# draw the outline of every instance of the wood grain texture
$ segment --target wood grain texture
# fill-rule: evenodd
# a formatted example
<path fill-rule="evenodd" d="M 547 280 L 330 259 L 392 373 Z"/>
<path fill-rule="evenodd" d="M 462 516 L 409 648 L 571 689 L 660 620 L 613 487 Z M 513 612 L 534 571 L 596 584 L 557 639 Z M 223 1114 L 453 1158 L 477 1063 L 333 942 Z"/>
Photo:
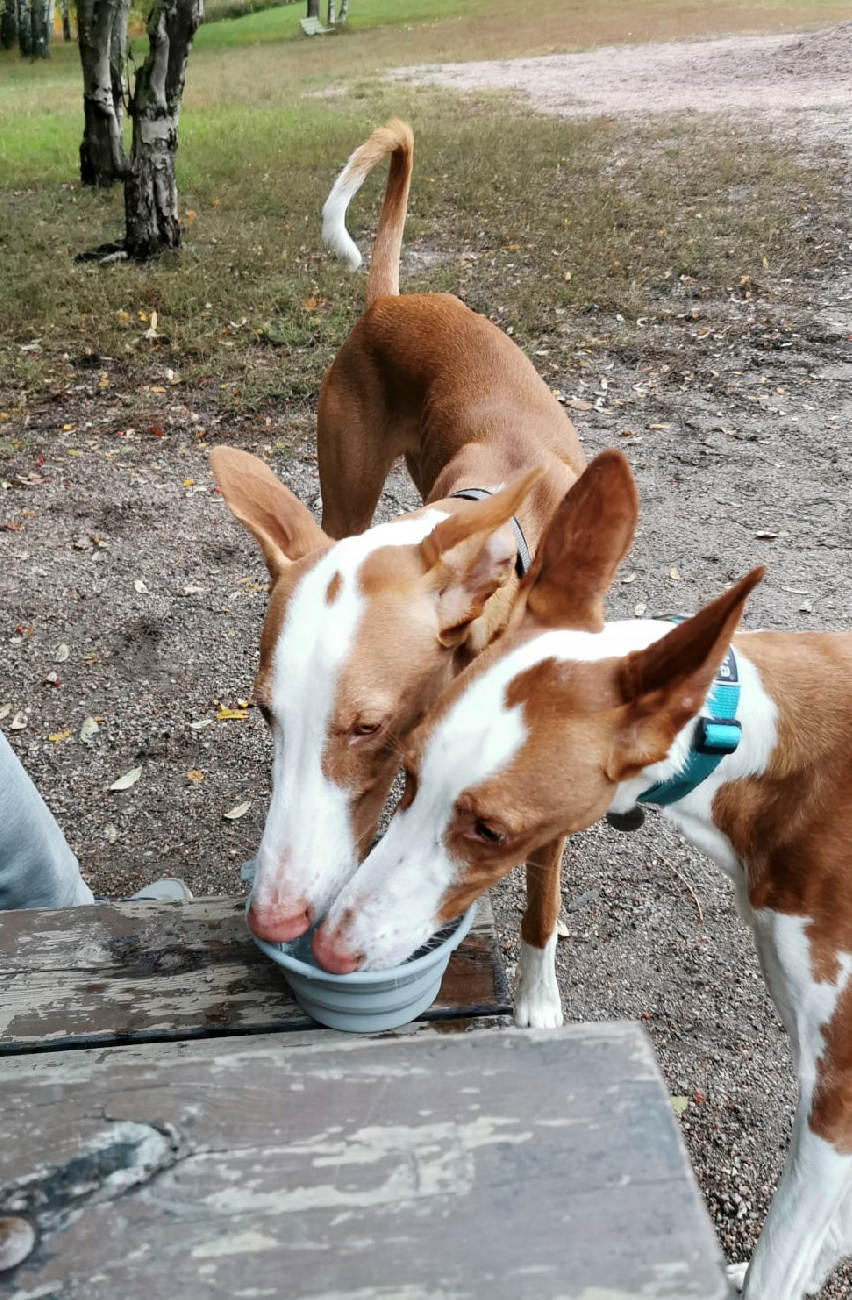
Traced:
<path fill-rule="evenodd" d="M 0 1060 L 0 1145 L 4 1158 L 3 1210 L 31 1215 L 41 1234 L 36 1250 L 4 1283 L 14 1300 L 47 1295 L 65 1300 L 145 1300 L 160 1296 L 281 1297 L 298 1300 L 719 1300 L 727 1296 L 717 1245 L 695 1186 L 648 1041 L 635 1024 L 570 1026 L 558 1031 L 441 1034 L 428 1029 L 410 1038 L 315 1037 L 311 1046 L 277 1035 L 55 1053 Z"/>
<path fill-rule="evenodd" d="M 178 903 L 138 902 L 70 909 L 2 912 L 0 916 L 0 1053 L 57 1050 L 71 1046 L 308 1029 L 315 1023 L 298 1008 L 279 968 L 257 949 L 249 937 L 243 916 L 244 899 L 229 897 Z M 489 905 L 484 899 L 471 932 L 451 958 L 438 1000 L 421 1018 L 429 1020 L 506 1014 L 510 1003 Z"/>

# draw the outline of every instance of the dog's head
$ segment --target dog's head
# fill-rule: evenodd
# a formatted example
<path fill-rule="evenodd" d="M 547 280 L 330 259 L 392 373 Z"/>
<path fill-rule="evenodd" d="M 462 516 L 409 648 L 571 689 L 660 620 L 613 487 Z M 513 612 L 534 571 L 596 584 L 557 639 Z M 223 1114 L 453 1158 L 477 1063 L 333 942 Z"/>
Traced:
<path fill-rule="evenodd" d="M 237 449 L 218 448 L 211 455 L 211 465 L 229 509 L 258 541 L 272 580 L 254 692 L 274 738 L 273 793 L 260 848 L 248 922 L 258 936 L 281 942 L 303 933 L 348 880 L 370 843 L 408 736 L 427 708 L 456 673 L 466 638 L 489 598 L 512 574 L 517 549 L 510 518 L 540 474 L 526 475 L 484 502 L 455 502 L 451 512 L 428 508 L 334 543 L 263 461 Z"/>
<path fill-rule="evenodd" d="M 537 848 L 565 834 L 586 829 L 612 806 L 619 786 L 666 757 L 678 732 L 698 713 L 738 621 L 747 595 L 763 572 L 758 569 L 703 611 L 664 635 L 664 627 L 651 621 L 604 624 L 602 602 L 634 533 L 639 504 L 627 463 L 618 452 L 604 452 L 588 467 L 556 512 L 518 597 L 508 631 L 452 684 L 413 735 L 405 755 L 406 789 L 388 831 L 335 902 L 313 941 L 319 963 L 334 971 L 390 966 L 401 960 Z"/>

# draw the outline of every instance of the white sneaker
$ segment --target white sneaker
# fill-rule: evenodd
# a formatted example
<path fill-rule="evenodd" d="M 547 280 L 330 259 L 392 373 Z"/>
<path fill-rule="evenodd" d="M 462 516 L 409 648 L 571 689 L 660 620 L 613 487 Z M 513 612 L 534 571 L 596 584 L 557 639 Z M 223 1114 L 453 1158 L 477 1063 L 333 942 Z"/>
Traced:
<path fill-rule="evenodd" d="M 129 901 L 149 900 L 164 901 L 192 901 L 192 893 L 182 880 L 175 878 L 162 878 L 152 882 L 130 896 Z"/>

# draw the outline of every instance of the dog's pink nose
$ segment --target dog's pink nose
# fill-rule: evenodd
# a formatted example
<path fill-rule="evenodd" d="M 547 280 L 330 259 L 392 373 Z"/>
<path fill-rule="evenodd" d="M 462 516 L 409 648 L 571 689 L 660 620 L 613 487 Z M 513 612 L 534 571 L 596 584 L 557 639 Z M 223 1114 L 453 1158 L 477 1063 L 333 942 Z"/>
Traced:
<path fill-rule="evenodd" d="M 315 933 L 312 940 L 312 953 L 319 966 L 331 974 L 349 974 L 358 969 L 363 961 L 363 956 L 347 951 L 336 935 L 327 933 L 325 926 L 321 926 Z"/>
<path fill-rule="evenodd" d="M 271 943 L 283 943 L 299 937 L 309 929 L 313 919 L 313 907 L 301 901 L 285 910 L 278 906 L 259 906 L 252 902 L 248 910 L 247 919 L 249 927 L 257 937 Z"/>

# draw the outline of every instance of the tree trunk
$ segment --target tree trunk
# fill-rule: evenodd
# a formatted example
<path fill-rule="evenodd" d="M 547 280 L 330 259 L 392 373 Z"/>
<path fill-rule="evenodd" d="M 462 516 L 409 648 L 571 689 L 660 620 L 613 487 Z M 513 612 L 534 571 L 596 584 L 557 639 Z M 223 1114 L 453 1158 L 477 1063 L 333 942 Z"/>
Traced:
<path fill-rule="evenodd" d="M 2 11 L 0 11 L 0 48 L 8 50 L 13 48 L 17 40 L 17 27 L 16 0 L 2 0 Z"/>
<path fill-rule="evenodd" d="M 344 23 L 348 16 L 349 0 L 341 0 L 341 4 L 338 22 L 340 24 Z"/>
<path fill-rule="evenodd" d="M 307 0 L 307 11 L 306 15 L 308 19 L 313 17 L 319 19 L 320 15 L 319 10 L 320 0 Z"/>
<path fill-rule="evenodd" d="M 137 72 L 130 111 L 133 121 L 133 145 L 129 172 L 125 180 L 126 253 L 134 259 L 145 260 L 167 249 L 178 247 L 180 235 L 175 167 L 179 110 L 192 38 L 203 17 L 203 0 L 157 0 L 148 21 L 149 51 L 145 62 Z"/>
<path fill-rule="evenodd" d="M 327 25 L 330 27 L 334 27 L 336 23 L 336 0 L 328 0 L 327 11 Z"/>
<path fill-rule="evenodd" d="M 32 21 L 30 0 L 17 0 L 17 29 L 19 49 L 22 57 L 32 57 Z"/>
<path fill-rule="evenodd" d="M 127 167 L 122 138 L 122 73 L 126 42 L 127 18 L 130 0 L 78 0 L 77 14 L 79 47 L 84 79 L 84 133 L 80 148 L 80 174 L 83 185 L 107 187 L 126 175 Z"/>
<path fill-rule="evenodd" d="M 36 58 L 49 58 L 49 52 L 53 13 L 53 5 L 52 0 L 31 0 L 30 10 L 31 14 L 31 57 Z"/>
<path fill-rule="evenodd" d="M 63 26 L 63 40 L 67 42 L 71 40 L 71 32 L 69 12 L 69 0 L 60 0 L 60 9 Z"/>

